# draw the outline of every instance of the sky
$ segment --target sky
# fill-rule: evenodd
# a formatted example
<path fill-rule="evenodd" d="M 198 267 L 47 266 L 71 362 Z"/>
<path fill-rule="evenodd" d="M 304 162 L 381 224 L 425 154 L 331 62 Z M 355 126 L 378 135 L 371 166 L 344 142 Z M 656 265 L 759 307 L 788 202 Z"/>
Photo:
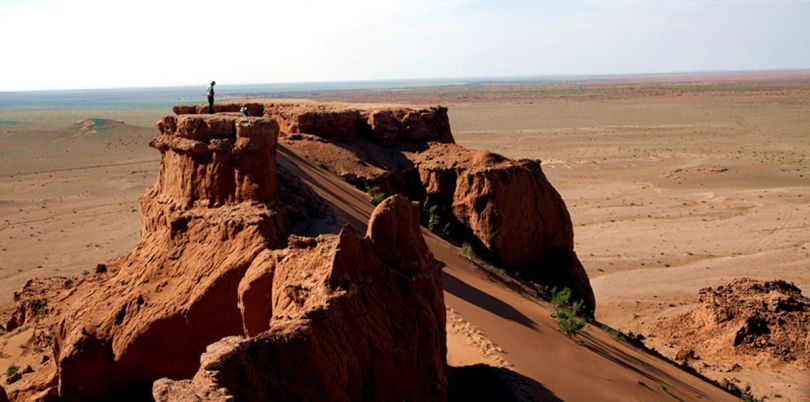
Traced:
<path fill-rule="evenodd" d="M 512 77 L 792 69 L 810 69 L 810 0 L 322 0 L 244 0 L 227 2 L 207 0 L 0 0 L 0 52 L 0 91 L 190 85 L 204 85 L 212 80 L 225 84 L 481 77 Z"/>

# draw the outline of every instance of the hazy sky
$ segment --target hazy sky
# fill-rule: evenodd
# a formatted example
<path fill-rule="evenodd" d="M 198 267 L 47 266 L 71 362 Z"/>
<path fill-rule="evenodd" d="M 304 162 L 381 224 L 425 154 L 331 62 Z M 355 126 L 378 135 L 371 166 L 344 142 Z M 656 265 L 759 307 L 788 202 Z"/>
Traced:
<path fill-rule="evenodd" d="M 0 0 L 0 52 L 0 90 L 187 85 L 203 85 L 213 79 L 223 84 L 382 79 L 601 74 L 728 70 L 810 68 L 810 0 L 409 0 L 209 1 L 142 0 L 132 1 L 96 0 Z"/>

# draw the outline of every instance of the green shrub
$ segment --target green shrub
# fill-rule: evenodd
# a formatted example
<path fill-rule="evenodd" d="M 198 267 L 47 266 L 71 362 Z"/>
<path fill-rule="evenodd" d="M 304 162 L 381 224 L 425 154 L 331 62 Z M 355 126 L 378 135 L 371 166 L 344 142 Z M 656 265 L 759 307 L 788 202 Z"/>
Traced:
<path fill-rule="evenodd" d="M 476 256 L 475 250 L 471 244 L 467 242 L 463 242 L 461 249 L 462 254 L 468 258 L 468 259 L 473 260 Z"/>
<path fill-rule="evenodd" d="M 7 367 L 6 374 L 7 377 L 11 377 L 13 375 L 19 370 L 19 366 L 17 366 L 13 364 L 11 364 L 11 365 Z"/>
<path fill-rule="evenodd" d="M 603 324 L 601 327 L 601 329 L 615 339 L 620 340 L 620 341 L 624 340 L 624 335 L 619 331 L 607 325 Z"/>
<path fill-rule="evenodd" d="M 554 308 L 553 316 L 557 319 L 559 328 L 563 334 L 570 337 L 575 335 L 586 325 L 586 320 L 582 316 L 585 310 L 584 302 L 581 300 L 571 302 L 572 292 L 570 288 L 557 289 L 555 286 L 551 291 L 551 301 Z"/>
<path fill-rule="evenodd" d="M 552 294 L 552 290 L 553 288 L 547 285 L 539 284 L 540 283 L 531 282 L 534 286 L 540 297 L 541 297 L 545 299 L 550 299 L 550 295 Z"/>
<path fill-rule="evenodd" d="M 382 192 L 380 187 L 376 185 L 366 184 L 365 189 L 366 193 L 372 197 L 371 203 L 376 206 L 380 204 L 386 197 L 384 193 Z"/>
<path fill-rule="evenodd" d="M 427 218 L 428 224 L 427 222 L 428 229 L 434 232 L 438 230 L 441 225 L 441 218 L 437 212 L 438 206 L 436 205 L 427 208 Z"/>
<path fill-rule="evenodd" d="M 554 314 L 557 319 L 560 330 L 563 334 L 570 337 L 575 335 L 586 325 L 586 321 L 574 314 L 571 309 L 564 308 L 556 310 Z"/>

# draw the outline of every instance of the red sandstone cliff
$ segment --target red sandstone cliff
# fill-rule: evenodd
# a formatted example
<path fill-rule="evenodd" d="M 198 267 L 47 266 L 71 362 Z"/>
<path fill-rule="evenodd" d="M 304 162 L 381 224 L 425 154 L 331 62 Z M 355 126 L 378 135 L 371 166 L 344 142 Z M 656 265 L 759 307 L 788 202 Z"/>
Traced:
<path fill-rule="evenodd" d="M 396 195 L 379 204 L 372 217 L 365 238 L 361 238 L 347 225 L 339 234 L 307 238 L 292 237 L 288 249 L 270 252 L 249 270 L 261 273 L 244 277 L 250 283 L 240 287 L 240 294 L 257 293 L 272 295 L 270 304 L 244 302 L 245 320 L 264 325 L 252 327 L 258 331 L 255 338 L 230 337 L 211 345 L 201 359 L 201 367 L 192 380 L 174 381 L 166 379 L 156 382 L 152 391 L 156 401 L 167 401 L 204 399 L 225 400 L 230 396 L 240 400 L 356 401 L 362 400 L 444 400 L 446 392 L 445 364 L 445 312 L 441 286 L 440 268 L 428 249 L 420 232 L 418 206 Z M 253 296 L 242 300 L 257 300 Z"/>
<path fill-rule="evenodd" d="M 260 113 L 279 122 L 286 145 L 304 154 L 311 160 L 360 187 L 368 183 L 378 186 L 384 194 L 404 194 L 413 200 L 438 206 L 443 226 L 454 227 L 457 241 L 469 241 L 479 249 L 479 254 L 508 269 L 520 272 L 523 277 L 551 286 L 568 287 L 594 311 L 596 303 L 587 275 L 573 249 L 573 227 L 565 203 L 543 173 L 540 162 L 532 160 L 512 160 L 496 154 L 470 150 L 454 143 L 446 111 L 444 107 L 420 108 L 297 101 L 269 101 L 249 103 L 234 102 L 217 105 L 217 111 L 234 112 L 244 105 L 254 113 Z M 207 106 L 177 106 L 175 113 L 205 113 Z"/>
<path fill-rule="evenodd" d="M 278 129 L 275 119 L 224 115 L 183 115 L 163 118 L 157 125 L 161 134 L 150 143 L 163 154 L 158 180 L 141 198 L 141 242 L 129 255 L 110 261 L 82 280 L 31 281 L 20 294 L 11 324 L 17 326 L 33 320 L 44 349 L 52 345 L 53 360 L 13 385 L 10 391 L 13 400 L 60 398 L 70 400 L 149 399 L 153 382 L 160 378 L 192 378 L 200 367 L 201 354 L 227 336 L 253 336 L 259 365 L 250 367 L 256 377 L 247 380 L 226 368 L 240 369 L 240 360 L 226 360 L 219 366 L 226 381 L 218 385 L 245 398 L 266 400 L 284 389 L 285 395 L 310 395 L 310 400 L 341 397 L 345 400 L 381 399 L 442 400 L 446 392 L 444 307 L 439 266 L 426 247 L 419 228 L 418 208 L 402 198 L 390 198 L 374 215 L 366 238 L 359 237 L 348 227 L 338 235 L 287 239 L 290 230 L 289 205 L 280 205 L 275 154 Z M 313 383 L 320 383 L 319 394 L 308 393 Z M 286 188 L 306 197 L 304 189 Z M 307 365 L 300 362 L 301 356 L 309 356 Z"/>
<path fill-rule="evenodd" d="M 91 400 L 123 398 L 173 400 L 208 398 L 346 400 L 443 400 L 446 393 L 444 312 L 440 270 L 420 234 L 419 208 L 402 197 L 390 197 L 375 210 L 364 238 L 346 226 L 339 234 L 309 238 L 287 235 L 307 217 L 311 194 L 277 169 L 275 157 L 279 126 L 288 131 L 284 139 L 313 161 L 354 179 L 387 184 L 386 192 L 439 199 L 457 222 L 500 262 L 573 288 L 593 306 L 589 283 L 572 250 L 573 236 L 566 207 L 535 161 L 512 161 L 493 154 L 474 152 L 454 144 L 445 108 L 399 108 L 290 102 L 249 104 L 253 118 L 242 118 L 233 113 L 241 104 L 218 104 L 219 115 L 200 115 L 198 107 L 176 107 L 177 116 L 163 118 L 157 125 L 161 134 L 150 143 L 163 154 L 158 180 L 141 198 L 141 242 L 129 255 L 108 262 L 84 278 L 31 281 L 19 295 L 12 325 L 34 322 L 36 346 L 50 349 L 51 360 L 7 389 L 12 400 L 42 399 Z"/>
<path fill-rule="evenodd" d="M 360 138 L 364 138 L 383 145 L 390 145 L 399 142 L 435 140 L 448 143 L 453 142 L 446 108 L 441 106 L 414 108 L 399 105 L 324 103 L 302 100 L 288 101 L 246 102 L 228 102 L 215 104 L 214 113 L 237 113 L 244 105 L 252 116 L 262 116 L 274 119 L 278 122 L 281 130 L 288 133 L 307 133 L 334 140 L 352 141 Z M 208 105 L 177 105 L 173 110 L 177 115 L 198 114 L 207 114 Z"/>
<path fill-rule="evenodd" d="M 242 119 L 218 116 L 165 117 L 157 124 L 161 134 L 150 143 L 163 155 L 158 182 L 141 197 L 141 242 L 130 255 L 111 263 L 109 272 L 98 274 L 92 283 L 77 287 L 65 304 L 55 336 L 55 353 L 59 370 L 59 395 L 66 400 L 83 400 L 107 397 L 115 393 L 136 393 L 148 388 L 156 378 L 167 376 L 178 378 L 191 376 L 197 368 L 199 356 L 207 345 L 225 336 L 242 333 L 242 318 L 236 302 L 237 285 L 252 261 L 266 247 L 283 244 L 287 233 L 283 217 L 272 205 L 276 200 L 275 147 L 278 130 L 276 123 L 268 119 Z"/>

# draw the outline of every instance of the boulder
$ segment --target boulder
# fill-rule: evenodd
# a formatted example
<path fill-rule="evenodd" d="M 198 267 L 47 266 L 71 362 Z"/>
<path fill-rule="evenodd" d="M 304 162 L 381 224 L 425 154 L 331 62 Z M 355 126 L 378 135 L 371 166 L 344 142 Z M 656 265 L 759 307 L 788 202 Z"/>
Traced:
<path fill-rule="evenodd" d="M 216 400 L 319 401 L 361 401 L 384 400 L 432 401 L 446 400 L 445 317 L 440 266 L 428 249 L 420 232 L 418 206 L 399 196 L 393 196 L 379 205 L 371 218 L 366 236 L 362 239 L 348 225 L 337 235 L 322 235 L 315 238 L 292 238 L 287 249 L 275 251 L 275 272 L 272 279 L 272 316 L 266 331 L 253 338 L 227 337 L 210 346 L 200 360 L 200 369 L 191 380 L 173 381 L 163 378 L 152 385 L 155 401 L 210 399 Z"/>
<path fill-rule="evenodd" d="M 586 273 L 573 250 L 573 226 L 568 211 L 562 198 L 543 173 L 540 161 L 530 160 L 512 160 L 493 153 L 473 151 L 454 144 L 433 144 L 427 150 L 408 155 L 418 168 L 425 192 L 432 204 L 445 207 L 459 224 L 466 228 L 486 255 L 507 268 L 521 272 L 525 277 L 551 286 L 570 287 L 576 297 L 582 299 L 591 310 L 595 310 L 595 299 Z"/>

